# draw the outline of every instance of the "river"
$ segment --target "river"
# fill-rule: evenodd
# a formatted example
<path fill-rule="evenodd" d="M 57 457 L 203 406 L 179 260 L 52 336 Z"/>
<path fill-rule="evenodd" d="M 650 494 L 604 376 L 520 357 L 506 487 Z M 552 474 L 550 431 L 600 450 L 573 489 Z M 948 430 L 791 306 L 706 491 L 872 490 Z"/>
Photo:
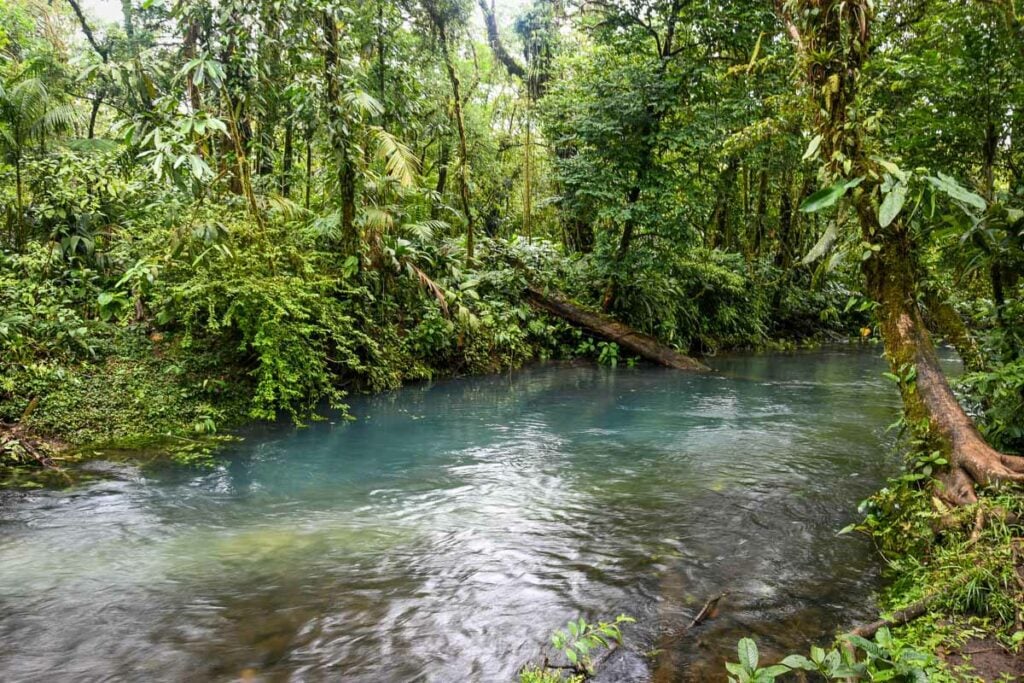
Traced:
<path fill-rule="evenodd" d="M 593 620 L 628 613 L 638 621 L 625 629 L 627 646 L 646 654 L 658 682 L 722 679 L 721 663 L 742 635 L 752 635 L 766 653 L 780 653 L 872 615 L 880 565 L 865 538 L 835 533 L 856 518 L 856 505 L 899 468 L 886 427 L 897 417 L 898 399 L 877 349 L 850 346 L 816 351 L 713 358 L 716 373 L 696 376 L 650 366 L 605 368 L 582 364 L 540 364 L 511 374 L 414 385 L 389 394 L 351 398 L 354 421 L 326 421 L 299 430 L 285 424 L 251 428 L 212 470 L 104 464 L 108 476 L 70 490 L 7 494 L 0 505 L 0 676 L 5 681 L 189 680 L 320 681 L 513 681 L 518 667 L 538 656 L 551 631 L 579 614 Z M 709 597 L 728 591 L 716 616 L 689 632 L 684 628 Z"/>

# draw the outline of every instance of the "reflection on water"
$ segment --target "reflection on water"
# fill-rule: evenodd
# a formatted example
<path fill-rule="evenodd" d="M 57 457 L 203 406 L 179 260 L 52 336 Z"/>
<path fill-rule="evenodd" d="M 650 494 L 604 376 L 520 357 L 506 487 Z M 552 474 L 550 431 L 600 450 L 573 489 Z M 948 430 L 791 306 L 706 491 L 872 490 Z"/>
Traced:
<path fill-rule="evenodd" d="M 715 680 L 741 634 L 755 634 L 765 651 L 781 651 L 869 614 L 864 597 L 877 583 L 877 564 L 864 540 L 834 533 L 854 518 L 856 504 L 896 468 L 884 429 L 895 417 L 898 398 L 883 378 L 877 352 L 852 349 L 718 359 L 718 375 L 693 376 L 653 367 L 608 369 L 559 365 L 539 366 L 508 376 L 449 381 L 351 401 L 358 421 L 253 430 L 223 465 L 211 471 L 119 469 L 114 477 L 73 491 L 0 498 L 0 676 L 5 680 L 191 680 L 500 681 L 513 679 L 518 666 L 537 655 L 549 632 L 577 613 L 598 619 L 626 611 L 639 619 L 626 633 L 640 650 L 663 650 L 651 659 L 656 681 Z M 678 635 L 707 598 L 727 590 L 719 616 L 683 636 Z"/>

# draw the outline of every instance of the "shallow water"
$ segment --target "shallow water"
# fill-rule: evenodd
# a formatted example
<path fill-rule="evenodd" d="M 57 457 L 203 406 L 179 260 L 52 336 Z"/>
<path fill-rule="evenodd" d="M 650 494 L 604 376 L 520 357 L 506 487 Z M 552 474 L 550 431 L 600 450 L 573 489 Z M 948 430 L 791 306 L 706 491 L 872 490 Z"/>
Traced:
<path fill-rule="evenodd" d="M 504 376 L 445 381 L 351 401 L 356 422 L 322 423 L 300 430 L 282 426 L 253 429 L 222 465 L 208 471 L 112 467 L 113 477 L 72 490 L 5 497 L 0 505 L 0 674 L 4 681 L 105 680 L 509 681 L 522 663 L 537 657 L 550 632 L 570 617 L 607 618 L 624 611 L 639 619 L 626 633 L 636 650 L 662 650 L 650 659 L 655 681 L 717 680 L 740 635 L 754 634 L 764 651 L 779 652 L 871 615 L 879 568 L 867 541 L 835 532 L 856 518 L 856 504 L 898 468 L 885 427 L 895 419 L 899 401 L 875 349 L 848 348 L 716 359 L 717 374 L 697 376 L 651 367 L 607 369 L 583 365 L 542 365 Z M 706 599 L 728 590 L 717 616 L 689 633 L 682 632 Z"/>

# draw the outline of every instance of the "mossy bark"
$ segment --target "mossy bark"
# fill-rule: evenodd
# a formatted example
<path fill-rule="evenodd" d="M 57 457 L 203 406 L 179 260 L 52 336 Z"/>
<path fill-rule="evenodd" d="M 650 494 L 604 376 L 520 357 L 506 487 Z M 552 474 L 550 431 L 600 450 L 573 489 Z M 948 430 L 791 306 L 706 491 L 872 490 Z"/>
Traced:
<path fill-rule="evenodd" d="M 926 321 L 932 329 L 954 347 L 964 364 L 966 370 L 972 372 L 983 370 L 985 366 L 984 358 L 976 340 L 955 308 L 937 292 L 925 286 L 923 293 L 923 299 L 926 315 Z"/>

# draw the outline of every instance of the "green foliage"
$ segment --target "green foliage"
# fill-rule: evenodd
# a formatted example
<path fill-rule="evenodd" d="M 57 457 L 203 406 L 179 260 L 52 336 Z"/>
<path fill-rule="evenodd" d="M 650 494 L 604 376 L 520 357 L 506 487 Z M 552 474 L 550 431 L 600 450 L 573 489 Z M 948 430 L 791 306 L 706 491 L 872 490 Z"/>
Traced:
<path fill-rule="evenodd" d="M 581 674 L 594 674 L 594 655 L 602 649 L 606 649 L 622 643 L 621 625 L 635 622 L 635 619 L 625 615 L 618 615 L 613 622 L 589 623 L 582 618 L 568 621 L 566 628 L 556 631 L 551 638 L 552 645 L 558 650 L 563 653 L 573 667 Z"/>
<path fill-rule="evenodd" d="M 598 345 L 599 352 L 598 357 L 598 364 L 607 365 L 614 368 L 618 365 L 620 353 L 618 345 L 613 342 L 599 342 Z"/>
<path fill-rule="evenodd" d="M 739 256 L 715 250 L 695 250 L 685 255 L 660 261 L 640 270 L 633 261 L 626 265 L 636 274 L 621 283 L 615 310 L 620 317 L 637 328 L 682 349 L 701 352 L 725 346 L 756 345 L 765 339 L 770 311 L 769 293 L 765 288 L 755 286 Z"/>
<path fill-rule="evenodd" d="M 817 191 L 809 196 L 800 206 L 800 210 L 806 213 L 813 213 L 835 205 L 849 190 L 856 187 L 862 182 L 863 178 L 859 178 L 849 181 L 839 181 L 828 187 Z"/>
<path fill-rule="evenodd" d="M 536 667 L 526 667 L 519 673 L 519 683 L 583 683 L 586 678 L 581 674 L 568 674 L 560 670 L 544 669 Z"/>
<path fill-rule="evenodd" d="M 190 234 L 178 245 L 179 255 L 163 272 L 154 292 L 158 319 L 164 327 L 181 330 L 183 347 L 230 347 L 236 350 L 239 363 L 247 357 L 255 387 L 251 415 L 272 420 L 280 410 L 297 419 L 311 413 L 322 400 L 340 408 L 343 395 L 336 382 L 340 372 L 364 372 L 363 359 L 377 351 L 374 342 L 357 327 L 356 318 L 361 312 L 350 302 L 368 294 L 346 286 L 342 277 L 312 271 L 316 253 L 301 253 L 301 245 L 287 240 L 285 231 L 264 232 L 245 222 L 225 226 L 225 238 L 210 242 Z M 245 258 L 236 257 L 243 242 L 246 246 Z"/>
<path fill-rule="evenodd" d="M 738 662 L 727 662 L 730 683 L 770 683 L 795 671 L 813 672 L 826 680 L 859 681 L 891 681 L 905 683 L 924 683 L 933 679 L 938 672 L 938 661 L 934 656 L 916 651 L 892 635 L 887 628 L 881 628 L 872 641 L 858 636 L 846 635 L 841 638 L 845 646 L 828 650 L 812 645 L 809 657 L 793 654 L 786 657 L 778 664 L 760 668 L 757 646 L 753 639 L 745 638 L 738 643 Z"/>
<path fill-rule="evenodd" d="M 999 364 L 990 370 L 971 373 L 960 379 L 960 385 L 977 403 L 977 409 L 980 414 L 979 427 L 986 438 L 998 448 L 1015 452 L 1024 452 L 1024 358 Z"/>
<path fill-rule="evenodd" d="M 991 492 L 969 507 L 952 508 L 943 502 L 929 486 L 933 476 L 948 464 L 943 453 L 918 450 L 911 451 L 903 474 L 889 481 L 888 485 L 861 505 L 864 521 L 852 527 L 870 535 L 885 559 L 890 583 L 882 597 L 883 604 L 887 610 L 900 609 L 918 600 L 930 597 L 929 612 L 920 622 L 897 629 L 895 641 L 914 649 L 930 651 L 940 645 L 947 646 L 956 633 L 937 638 L 941 628 L 937 621 L 959 624 L 983 619 L 983 628 L 975 630 L 978 637 L 994 637 L 1009 643 L 1013 639 L 1019 606 L 1018 555 L 1015 538 L 1019 533 L 1019 520 L 1024 508 L 1021 498 L 1011 492 Z"/>

